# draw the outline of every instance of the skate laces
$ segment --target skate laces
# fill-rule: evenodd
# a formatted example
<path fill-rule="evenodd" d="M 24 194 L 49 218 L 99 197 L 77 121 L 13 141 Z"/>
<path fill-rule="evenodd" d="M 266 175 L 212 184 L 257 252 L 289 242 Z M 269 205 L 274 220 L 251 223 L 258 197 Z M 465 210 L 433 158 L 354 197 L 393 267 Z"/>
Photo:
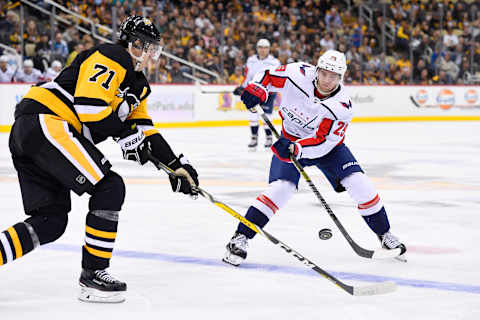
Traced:
<path fill-rule="evenodd" d="M 95 271 L 94 272 L 95 276 L 102 280 L 103 281 L 109 283 L 114 283 L 118 281 L 110 275 L 106 270 L 97 270 Z"/>
<path fill-rule="evenodd" d="M 236 233 L 232 238 L 230 242 L 230 243 L 243 250 L 247 250 L 246 249 L 248 246 L 248 238 L 244 235 L 240 233 Z"/>
<path fill-rule="evenodd" d="M 401 245 L 400 241 L 394 236 L 389 232 L 386 232 L 382 237 L 382 246 L 389 248 L 387 249 L 392 249 L 396 248 Z"/>

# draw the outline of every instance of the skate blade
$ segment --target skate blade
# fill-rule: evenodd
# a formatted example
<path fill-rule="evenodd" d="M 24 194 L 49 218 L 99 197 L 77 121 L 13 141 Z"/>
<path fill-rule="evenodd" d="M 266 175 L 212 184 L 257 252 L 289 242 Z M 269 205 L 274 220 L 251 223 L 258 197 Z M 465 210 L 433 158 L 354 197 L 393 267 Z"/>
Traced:
<path fill-rule="evenodd" d="M 242 258 L 235 255 L 233 255 L 227 252 L 222 260 L 224 262 L 231 265 L 238 267 L 245 259 Z"/>
<path fill-rule="evenodd" d="M 85 287 L 80 283 L 80 292 L 78 298 L 80 301 L 94 303 L 121 303 L 125 301 L 125 297 L 123 296 L 123 292 L 119 292 L 117 291 L 113 292 L 109 291 L 102 291 L 97 289 Z"/>
<path fill-rule="evenodd" d="M 395 260 L 405 263 L 407 262 L 407 260 L 404 254 L 399 256 L 398 256 L 394 258 Z"/>
<path fill-rule="evenodd" d="M 257 150 L 257 148 L 255 147 L 251 148 L 253 147 L 248 147 L 248 151 L 251 152 L 256 152 Z"/>

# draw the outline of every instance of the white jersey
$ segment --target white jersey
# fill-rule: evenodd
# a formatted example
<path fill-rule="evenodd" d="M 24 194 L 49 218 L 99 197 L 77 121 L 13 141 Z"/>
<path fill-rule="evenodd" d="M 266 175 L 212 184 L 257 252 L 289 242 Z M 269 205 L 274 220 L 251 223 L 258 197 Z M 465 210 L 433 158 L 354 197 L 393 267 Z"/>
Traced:
<path fill-rule="evenodd" d="M 48 68 L 46 72 L 44 73 L 43 78 L 44 81 L 51 81 L 60 73 L 51 68 Z"/>
<path fill-rule="evenodd" d="M 315 66 L 300 62 L 285 65 L 275 68 L 270 68 L 255 75 L 253 81 L 262 84 L 271 92 L 280 92 L 282 97 L 279 112 L 282 119 L 282 132 L 285 137 L 302 145 L 302 158 L 312 159 L 321 157 L 326 155 L 336 146 L 343 142 L 346 130 L 353 117 L 353 112 L 350 98 L 345 88 L 342 84 L 328 97 L 322 98 L 314 86 L 315 74 Z"/>
<path fill-rule="evenodd" d="M 40 70 L 33 68 L 32 67 L 32 71 L 28 74 L 25 73 L 24 70 L 18 70 L 17 75 L 16 73 L 15 80 L 16 82 L 35 83 L 40 81 L 43 80 L 43 76 Z"/>
<path fill-rule="evenodd" d="M 243 83 L 242 82 L 242 87 L 246 87 L 247 85 L 253 78 L 256 74 L 268 68 L 272 67 L 276 67 L 280 65 L 280 61 L 271 55 L 269 55 L 264 59 L 259 59 L 258 55 L 253 55 L 248 58 L 246 64 L 245 75 L 245 79 Z"/>
<path fill-rule="evenodd" d="M 0 67 L 0 82 L 4 83 L 8 82 L 12 82 L 12 79 L 15 72 L 15 68 L 6 66 L 8 67 L 3 71 Z"/>

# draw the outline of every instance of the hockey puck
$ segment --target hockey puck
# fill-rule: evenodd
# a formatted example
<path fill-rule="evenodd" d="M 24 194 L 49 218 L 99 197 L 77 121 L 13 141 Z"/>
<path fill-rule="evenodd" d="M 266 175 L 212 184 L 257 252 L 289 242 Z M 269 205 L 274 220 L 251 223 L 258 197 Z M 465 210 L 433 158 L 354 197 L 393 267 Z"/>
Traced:
<path fill-rule="evenodd" d="M 333 234 L 332 233 L 331 229 L 325 228 L 326 229 L 321 229 L 318 234 L 320 239 L 323 240 L 327 240 L 331 238 Z"/>

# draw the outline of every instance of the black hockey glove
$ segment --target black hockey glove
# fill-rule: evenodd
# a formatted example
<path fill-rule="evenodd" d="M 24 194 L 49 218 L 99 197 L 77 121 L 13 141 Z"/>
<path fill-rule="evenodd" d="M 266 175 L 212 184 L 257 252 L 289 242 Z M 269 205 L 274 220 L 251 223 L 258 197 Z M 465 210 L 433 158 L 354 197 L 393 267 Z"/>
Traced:
<path fill-rule="evenodd" d="M 184 156 L 182 153 L 178 158 L 168 165 L 174 172 L 176 176 L 169 176 L 170 181 L 173 192 L 180 192 L 194 196 L 198 196 L 198 192 L 195 187 L 199 185 L 198 176 L 197 172 Z"/>
<path fill-rule="evenodd" d="M 117 141 L 120 145 L 123 153 L 123 159 L 135 161 L 142 165 L 148 161 L 148 151 L 151 151 L 150 143 L 144 134 L 142 130 L 137 128 L 135 124 L 132 128 L 129 128 L 122 133 Z"/>
<path fill-rule="evenodd" d="M 234 95 L 240 96 L 242 93 L 244 89 L 242 86 L 239 86 L 235 88 L 233 92 L 233 96 Z"/>
<path fill-rule="evenodd" d="M 117 93 L 117 96 L 124 99 L 123 103 L 124 102 L 128 104 L 131 110 L 135 110 L 138 106 L 140 103 L 139 99 L 133 93 L 129 92 L 130 88 L 128 87 L 123 90 L 119 89 L 118 88 L 119 93 Z"/>

